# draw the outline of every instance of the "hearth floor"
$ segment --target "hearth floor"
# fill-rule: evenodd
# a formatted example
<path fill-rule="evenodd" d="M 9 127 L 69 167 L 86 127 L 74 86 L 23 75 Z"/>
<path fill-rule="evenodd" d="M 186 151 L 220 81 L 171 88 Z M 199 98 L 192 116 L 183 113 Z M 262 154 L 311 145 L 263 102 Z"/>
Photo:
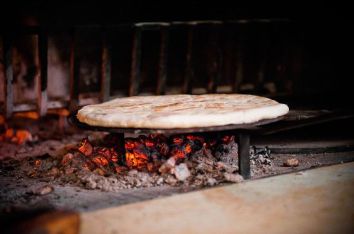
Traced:
<path fill-rule="evenodd" d="M 354 162 L 347 163 L 287 174 L 204 190 L 110 208 L 80 213 L 80 233 L 354 233 Z"/>

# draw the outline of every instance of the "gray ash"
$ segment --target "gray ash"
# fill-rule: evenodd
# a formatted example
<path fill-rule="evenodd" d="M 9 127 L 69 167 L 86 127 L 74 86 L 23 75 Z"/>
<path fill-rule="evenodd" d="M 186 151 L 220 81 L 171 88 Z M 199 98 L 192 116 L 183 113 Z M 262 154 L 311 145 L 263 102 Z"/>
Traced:
<path fill-rule="evenodd" d="M 88 139 L 84 139 L 77 147 L 67 147 L 60 156 L 44 155 L 40 157 L 27 158 L 20 161 L 16 160 L 5 160 L 0 163 L 0 174 L 21 176 L 56 182 L 60 184 L 71 184 L 89 189 L 99 189 L 105 191 L 118 191 L 122 189 L 163 186 L 186 186 L 194 188 L 213 186 L 224 183 L 242 181 L 242 177 L 238 176 L 238 148 L 234 137 L 224 136 L 217 140 L 200 135 L 181 135 L 168 137 L 161 135 L 140 136 L 136 138 L 125 138 L 126 160 L 119 160 L 123 156 L 115 146 L 115 137 L 109 135 L 92 143 Z M 271 156 L 258 154 L 251 157 L 252 173 L 258 173 L 259 168 L 272 167 Z"/>

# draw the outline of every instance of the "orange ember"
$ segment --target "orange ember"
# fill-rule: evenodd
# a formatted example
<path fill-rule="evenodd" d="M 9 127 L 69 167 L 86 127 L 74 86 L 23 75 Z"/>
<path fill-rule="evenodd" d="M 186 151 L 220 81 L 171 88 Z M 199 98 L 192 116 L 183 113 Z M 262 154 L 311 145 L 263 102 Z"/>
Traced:
<path fill-rule="evenodd" d="M 179 159 L 183 159 L 185 158 L 186 154 L 183 150 L 177 149 L 173 149 L 171 152 L 171 156 L 172 156 Z"/>
<path fill-rule="evenodd" d="M 114 149 L 112 148 L 110 149 L 111 155 L 110 161 L 111 160 L 113 162 L 118 162 L 118 155 Z"/>
<path fill-rule="evenodd" d="M 199 136 L 192 135 L 188 135 L 185 137 L 189 140 L 194 141 L 199 141 L 200 143 L 204 143 L 205 141 L 205 139 L 203 137 Z"/>
<path fill-rule="evenodd" d="M 37 159 L 37 161 L 36 159 L 34 163 L 35 167 L 40 167 L 42 162 L 40 161 L 42 160 Z"/>
<path fill-rule="evenodd" d="M 86 156 L 90 156 L 93 152 L 93 148 L 91 144 L 88 140 L 88 138 L 84 138 L 80 144 L 78 148 L 79 151 Z"/>
<path fill-rule="evenodd" d="M 155 144 L 151 139 L 147 139 L 145 142 L 145 146 L 149 148 L 151 148 L 155 146 Z"/>
<path fill-rule="evenodd" d="M 183 142 L 183 138 L 179 137 L 174 137 L 172 140 L 174 144 L 179 145 L 181 145 Z"/>
<path fill-rule="evenodd" d="M 38 120 L 40 116 L 39 116 L 38 112 L 33 111 L 30 111 L 26 112 L 22 112 L 14 113 L 14 117 L 23 118 L 31 119 L 36 120 Z"/>
<path fill-rule="evenodd" d="M 120 150 L 118 145 L 119 139 L 112 137 L 108 137 L 104 147 L 97 147 L 92 145 L 87 138 L 83 139 L 77 149 L 81 153 L 86 156 L 82 163 L 82 167 L 86 170 L 101 172 L 107 172 L 109 168 L 117 173 L 121 173 L 129 169 L 146 170 L 150 172 L 156 171 L 163 162 L 162 160 L 166 160 L 172 157 L 176 160 L 183 160 L 191 156 L 195 152 L 217 146 L 217 144 L 228 143 L 235 138 L 232 136 L 224 136 L 218 139 L 211 139 L 205 138 L 199 135 L 177 135 L 169 137 L 159 134 L 153 134 L 155 135 L 141 136 L 134 138 L 128 138 L 124 139 L 125 155 L 119 155 Z M 73 154 L 69 153 L 63 157 L 62 162 L 63 166 L 69 164 L 73 159 Z"/>
<path fill-rule="evenodd" d="M 234 140 L 234 136 L 226 135 L 222 138 L 223 143 L 227 144 Z"/>
<path fill-rule="evenodd" d="M 189 154 L 190 153 L 192 152 L 192 148 L 190 144 L 186 144 L 185 149 L 185 153 Z"/>
<path fill-rule="evenodd" d="M 125 149 L 127 150 L 131 150 L 135 148 L 135 142 L 134 141 L 130 139 L 126 139 L 125 142 Z"/>
<path fill-rule="evenodd" d="M 16 130 L 12 128 L 8 128 L 10 129 L 6 129 L 6 131 L 1 135 L 0 136 L 0 141 L 8 141 L 19 145 L 24 143 L 28 141 L 32 141 L 32 135 L 29 131 L 21 129 Z"/>
<path fill-rule="evenodd" d="M 126 163 L 129 168 L 132 168 L 141 169 L 145 167 L 148 161 L 148 157 L 146 154 L 136 151 L 132 152 L 126 152 Z"/>
<path fill-rule="evenodd" d="M 93 162 L 98 166 L 106 166 L 108 165 L 108 161 L 105 157 L 101 156 L 94 156 L 96 157 L 92 158 L 92 162 Z"/>

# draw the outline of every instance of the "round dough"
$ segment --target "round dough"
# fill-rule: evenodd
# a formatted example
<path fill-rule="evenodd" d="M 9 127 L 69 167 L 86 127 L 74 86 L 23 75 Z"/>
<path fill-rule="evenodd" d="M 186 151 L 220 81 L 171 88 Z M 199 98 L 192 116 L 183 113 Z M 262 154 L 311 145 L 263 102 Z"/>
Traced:
<path fill-rule="evenodd" d="M 236 94 L 206 94 L 204 95 L 175 95 L 153 96 L 138 96 L 119 98 L 99 104 L 86 106 L 79 110 L 77 117 L 81 122 L 94 126 L 124 128 L 159 128 L 163 129 L 201 127 L 219 126 L 233 124 L 253 123 L 265 119 L 272 119 L 286 114 L 289 110 L 288 106 L 277 102 L 268 98 L 252 95 Z"/>

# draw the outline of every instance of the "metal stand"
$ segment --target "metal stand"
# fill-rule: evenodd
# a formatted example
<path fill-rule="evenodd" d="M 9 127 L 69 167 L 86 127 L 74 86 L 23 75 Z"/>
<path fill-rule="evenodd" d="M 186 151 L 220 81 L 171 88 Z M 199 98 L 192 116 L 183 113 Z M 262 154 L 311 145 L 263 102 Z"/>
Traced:
<path fill-rule="evenodd" d="M 119 164 L 121 165 L 125 165 L 126 161 L 125 155 L 126 151 L 125 153 L 125 148 L 124 133 L 110 133 L 114 135 L 114 136 L 117 140 L 117 145 L 118 151 L 121 155 L 121 157 L 119 157 Z"/>
<path fill-rule="evenodd" d="M 239 161 L 238 160 L 239 168 L 239 173 L 246 179 L 250 178 L 250 157 L 249 153 L 250 145 L 250 137 L 249 133 L 245 132 L 240 132 L 236 134 L 237 138 L 238 147 L 238 151 Z"/>

